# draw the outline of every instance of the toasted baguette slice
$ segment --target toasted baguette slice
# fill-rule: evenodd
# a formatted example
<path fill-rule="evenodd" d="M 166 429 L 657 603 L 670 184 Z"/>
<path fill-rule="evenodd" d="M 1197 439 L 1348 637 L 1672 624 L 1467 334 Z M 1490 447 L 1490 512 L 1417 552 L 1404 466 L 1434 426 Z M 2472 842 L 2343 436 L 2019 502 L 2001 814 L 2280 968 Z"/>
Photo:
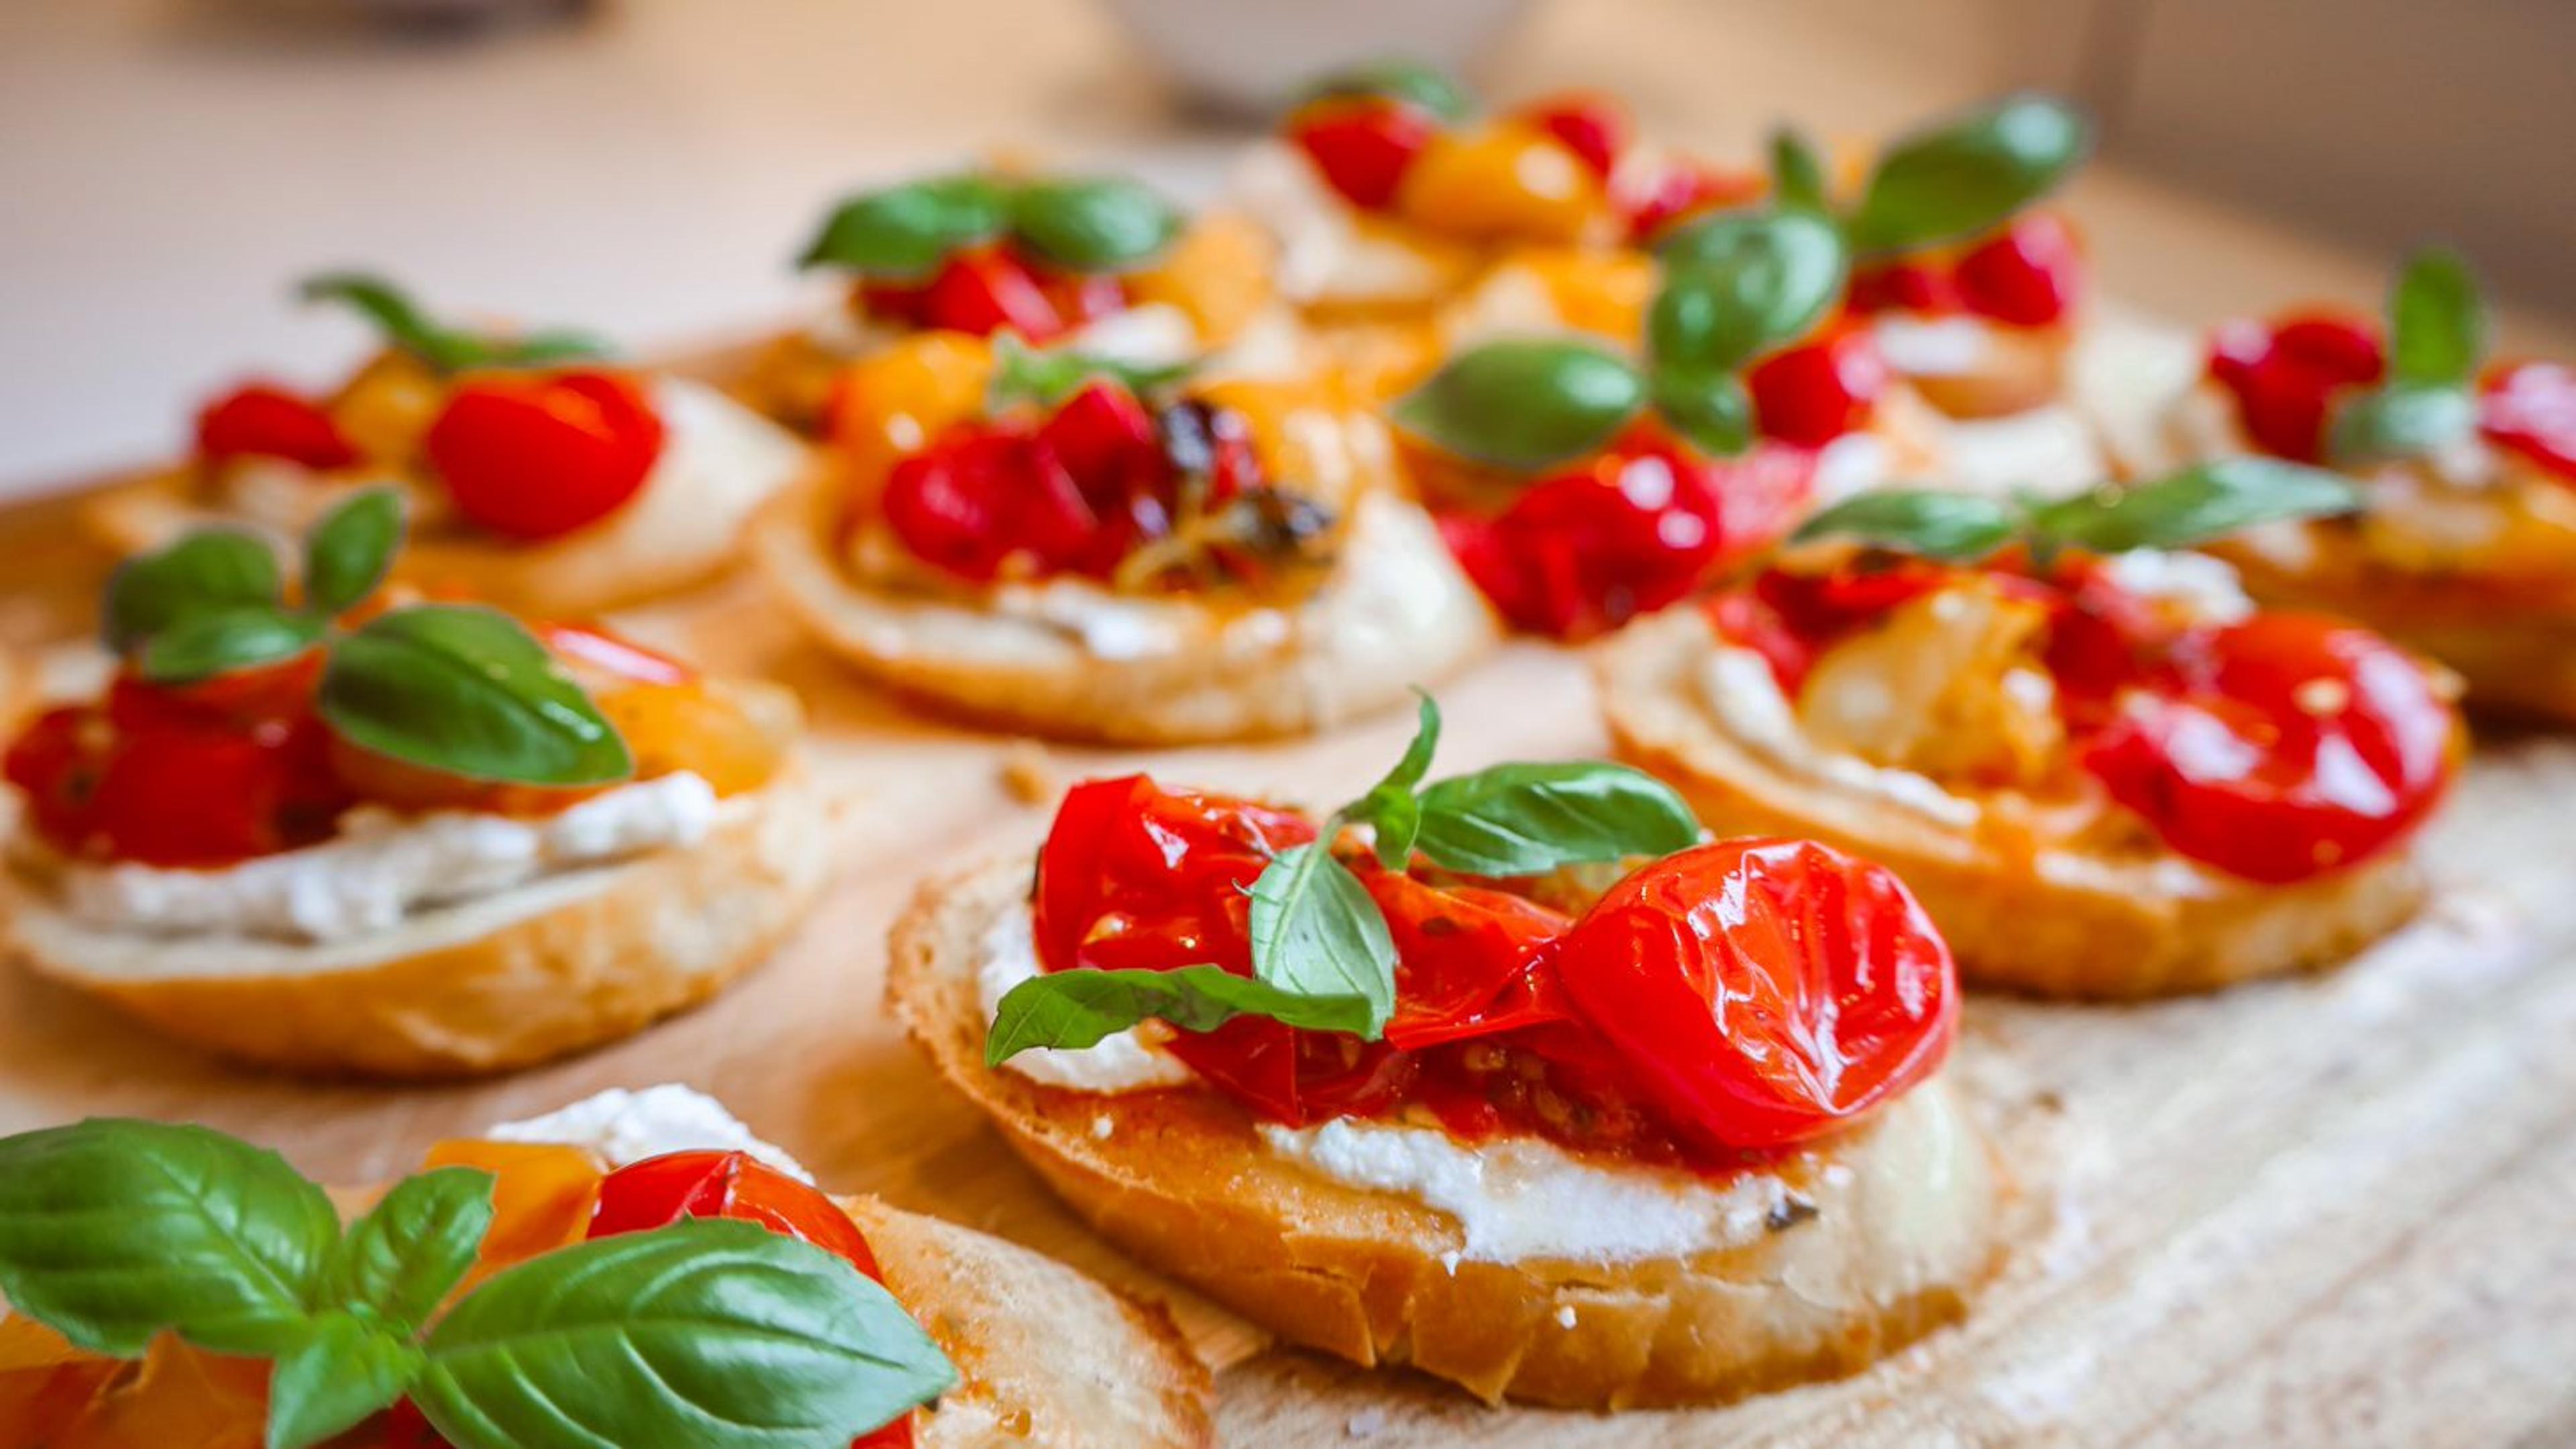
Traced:
<path fill-rule="evenodd" d="M 1972 826 L 1941 820 L 1783 763 L 1768 751 L 1736 737 L 1700 701 L 1699 669 L 1710 647 L 1709 627 L 1699 611 L 1685 608 L 1639 624 L 1603 645 L 1596 663 L 1607 725 L 1617 755 L 1673 784 L 1711 828 L 1725 834 L 1776 834 L 1815 838 L 1894 868 L 1939 925 L 1968 981 L 1978 984 L 2076 998 L 2137 998 L 2218 988 L 2241 980 L 2333 964 L 2411 918 L 2425 897 L 2423 877 L 2404 850 L 2295 885 L 2246 882 L 2169 855 L 2112 857 L 2054 849 L 2017 861 Z"/>
<path fill-rule="evenodd" d="M 1955 419 L 1999 419 L 2048 405 L 2061 397 L 2075 334 L 2071 327 L 2031 328 L 1996 326 L 1987 329 L 1988 344 L 1979 365 L 1968 371 L 1946 374 L 1905 373 L 1906 381 L 1932 405 Z"/>
<path fill-rule="evenodd" d="M 969 601 L 876 589 L 853 579 L 828 549 L 834 497 L 820 477 L 772 504 L 755 526 L 751 549 L 768 577 L 818 638 L 877 682 L 927 705 L 975 721 L 1049 737 L 1127 745 L 1160 745 L 1311 733 L 1399 702 L 1411 686 L 1439 680 L 1490 645 L 1497 631 L 1492 614 L 1418 508 L 1391 495 L 1371 492 L 1358 504 L 1333 575 L 1294 607 L 1211 608 L 1186 601 L 1101 600 L 1104 608 L 1133 613 L 1152 637 L 1103 653 L 1067 624 L 989 610 Z"/>
<path fill-rule="evenodd" d="M 36 971 L 113 1004 L 162 1032 L 246 1061 L 290 1070 L 397 1078 L 441 1078 L 502 1071 L 569 1054 L 625 1035 L 703 1001 L 766 957 L 802 916 L 822 885 L 829 856 L 824 808 L 802 769 L 792 764 L 761 790 L 722 801 L 714 828 L 697 845 L 547 876 L 525 886 L 415 914 L 390 931 L 320 944 L 114 932 L 72 918 L 38 881 L 0 872 L 0 905 L 11 946 Z"/>
<path fill-rule="evenodd" d="M 1773 1223 L 1758 1240 L 1724 1250 L 1624 1263 L 1463 1261 L 1461 1224 L 1412 1198 L 1328 1181 L 1269 1151 L 1239 1107 L 1212 1091 L 1172 1090 L 1101 1096 L 1048 1087 L 984 1064 L 979 946 L 1001 913 L 1025 908 L 1026 863 L 1008 862 L 924 889 L 893 933 L 888 996 L 940 1072 L 988 1114 L 1010 1142 L 1091 1225 L 1129 1252 L 1286 1337 L 1364 1364 L 1407 1363 L 1487 1398 L 1595 1408 L 1712 1403 L 1799 1381 L 1851 1372 L 1957 1316 L 1997 1260 L 1996 1213 L 2002 1188 L 1987 1149 L 1939 1082 L 1916 1090 L 1867 1124 L 1775 1169 L 1815 1214 Z"/>

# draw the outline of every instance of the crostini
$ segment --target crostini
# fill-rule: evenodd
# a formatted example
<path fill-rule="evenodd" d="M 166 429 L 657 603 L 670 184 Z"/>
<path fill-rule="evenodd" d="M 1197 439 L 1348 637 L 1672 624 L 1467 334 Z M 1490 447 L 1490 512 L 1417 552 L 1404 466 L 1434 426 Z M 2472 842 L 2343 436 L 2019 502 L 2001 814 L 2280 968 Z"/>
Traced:
<path fill-rule="evenodd" d="M 1999 1170 L 1939 1075 L 1958 1008 L 1948 951 L 1903 886 L 1885 870 L 1812 843 L 1763 839 L 1704 844 L 1682 801 L 1644 775 L 1602 763 L 1508 765 L 1423 786 L 1437 725 L 1426 701 L 1424 732 L 1386 780 L 1327 818 L 1130 777 L 1090 781 L 1067 794 L 1036 865 L 1017 859 L 926 888 L 894 931 L 888 993 L 917 1043 L 1073 1207 L 1125 1250 L 1288 1338 L 1365 1364 L 1406 1363 L 1488 1398 L 1599 1408 L 1706 1403 L 1859 1367 L 1960 1314 L 1997 1259 Z"/>
<path fill-rule="evenodd" d="M 1969 982 L 2064 996 L 2139 998 L 2337 962 L 2412 916 L 2425 892 L 2408 843 L 2443 800 L 2464 747 L 2449 676 L 2363 628 L 2315 615 L 2258 612 L 2223 561 L 2173 550 L 2248 524 L 2350 508 L 2353 492 L 2330 474 L 2267 461 L 2238 460 L 2060 503 L 2013 505 L 1955 494 L 1889 492 L 1854 500 L 1809 522 L 1806 543 L 1700 607 L 1649 621 L 1608 642 L 1597 661 L 1607 723 L 1619 755 L 1673 784 L 1713 829 L 1810 835 L 1893 867 L 1942 927 Z"/>
<path fill-rule="evenodd" d="M 800 267 L 849 279 L 838 307 L 765 347 L 738 389 L 755 407 L 808 435 L 833 436 L 844 397 L 869 387 L 868 374 L 851 370 L 900 340 L 1012 338 L 1027 345 L 1065 349 L 1143 369 L 1200 368 L 1263 375 L 1298 371 L 1314 362 L 1305 333 L 1277 291 L 1274 244 L 1247 216 L 1221 210 L 1189 217 L 1148 186 L 1122 177 L 1033 174 L 991 168 L 919 179 L 855 195 L 840 202 L 798 258 Z"/>
<path fill-rule="evenodd" d="M 212 402 L 198 415 L 190 458 L 179 466 L 101 495 L 85 513 L 92 530 L 122 555 L 160 548 L 189 528 L 212 522 L 255 528 L 287 542 L 358 488 L 391 483 L 407 495 L 413 538 L 398 567 L 405 582 L 537 614 L 578 615 L 667 593 L 707 580 L 733 563 L 747 519 L 803 468 L 803 446 L 792 436 L 706 384 L 610 362 L 598 341 L 570 332 L 490 333 L 438 323 L 388 282 L 360 275 L 328 275 L 304 283 L 305 298 L 353 306 L 382 332 L 384 347 L 332 394 L 317 397 L 271 382 L 250 382 Z"/>
<path fill-rule="evenodd" d="M 515 1067 L 592 1046 L 701 1001 L 765 957 L 811 903 L 828 860 L 824 813 L 797 760 L 797 702 L 776 685 L 716 680 L 589 626 L 518 621 L 484 605 L 395 602 L 377 587 L 401 539 L 401 495 L 378 488 L 351 495 L 309 534 L 300 586 L 289 594 L 267 543 L 241 532 L 202 531 L 124 565 L 106 590 L 107 640 L 120 665 L 103 698 L 41 713 L 8 746 L 5 773 L 25 805 L 0 880 L 9 943 L 37 970 L 180 1037 L 255 1063 L 309 1070 L 429 1077 Z"/>
<path fill-rule="evenodd" d="M 0 1284 L 17 1316 L 0 1316 L 0 1449 L 79 1444 L 100 1449 L 567 1449 L 605 1444 L 732 1449 L 935 1449 L 1011 1442 L 1043 1449 L 1199 1449 L 1209 1443 L 1208 1377 L 1165 1318 L 1034 1252 L 866 1197 L 827 1197 L 795 1163 L 698 1093 L 668 1087 L 614 1093 L 432 1150 L 422 1171 L 378 1191 L 327 1193 L 273 1154 L 203 1128 L 103 1119 L 0 1140 Z"/>
<path fill-rule="evenodd" d="M 865 385 L 849 391 L 837 446 L 807 485 L 776 502 L 754 531 L 763 568 L 819 639 L 877 681 L 932 707 L 1039 735 L 1142 745 L 1305 733 L 1400 702 L 1410 681 L 1442 676 L 1490 644 L 1495 625 L 1425 515 L 1398 490 L 1382 425 L 1326 377 L 1169 381 L 1085 355 L 951 337 L 913 339 L 864 364 Z"/>
<path fill-rule="evenodd" d="M 2310 308 L 2267 322 L 2229 322 L 2211 336 L 2204 375 L 2163 413 L 2159 456 L 2191 459 L 2249 453 L 2330 464 L 2359 484 L 2365 505 L 2349 515 L 2259 529 L 2218 546 L 2263 602 L 2349 614 L 2460 672 L 2472 707 L 2576 723 L 2576 368 L 2547 361 L 2487 363 L 2485 312 L 2469 269 L 2452 253 L 2430 249 L 2413 257 L 2394 282 L 2384 325 L 2343 311 Z"/>

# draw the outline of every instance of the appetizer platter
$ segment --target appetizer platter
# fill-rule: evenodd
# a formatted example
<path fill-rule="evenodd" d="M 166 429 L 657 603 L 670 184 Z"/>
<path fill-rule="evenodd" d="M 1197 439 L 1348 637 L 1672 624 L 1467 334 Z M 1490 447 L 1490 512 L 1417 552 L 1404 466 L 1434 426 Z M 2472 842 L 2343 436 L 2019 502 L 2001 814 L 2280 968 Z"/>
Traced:
<path fill-rule="evenodd" d="M 2380 328 L 2302 311 L 2262 327 L 2136 319 L 2093 293 L 2074 112 L 2019 96 L 1857 145 L 1780 130 L 1740 165 L 1668 151 L 1598 97 L 1476 103 L 1436 74 L 1390 65 L 1319 83 L 1205 211 L 1113 174 L 996 160 L 846 195 L 800 253 L 838 300 L 709 354 L 612 363 L 585 336 L 443 322 L 375 277 L 332 273 L 302 290 L 372 317 L 386 348 L 333 390 L 250 382 L 207 405 L 181 463 L 0 514 L 10 830 L 0 911 L 0 1449 L 708 1442 L 821 1446 L 2546 1443 L 2569 1423 L 2576 1148 L 2576 900 L 2562 886 L 2576 741 L 2495 716 L 2565 714 L 2548 662 L 2576 391 L 2554 363 L 2496 361 L 2466 265 L 2436 249 L 2405 265 Z M 2467 509 L 2482 527 L 2472 569 L 2422 551 Z"/>

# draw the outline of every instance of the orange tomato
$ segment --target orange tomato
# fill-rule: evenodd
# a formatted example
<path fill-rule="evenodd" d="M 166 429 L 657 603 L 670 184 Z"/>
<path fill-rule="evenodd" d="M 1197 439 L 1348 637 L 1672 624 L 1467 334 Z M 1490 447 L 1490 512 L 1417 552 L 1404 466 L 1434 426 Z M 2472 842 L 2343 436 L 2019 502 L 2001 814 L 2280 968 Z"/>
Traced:
<path fill-rule="evenodd" d="M 910 336 L 840 371 L 825 407 L 825 432 L 831 442 L 848 453 L 858 478 L 875 478 L 900 457 L 917 451 L 946 428 L 981 414 L 993 369 L 993 351 L 984 338 L 935 329 Z"/>
<path fill-rule="evenodd" d="M 1159 303 L 1171 305 L 1190 317 L 1203 342 L 1220 345 L 1236 337 L 1273 299 L 1273 245 L 1259 226 L 1237 214 L 1221 213 L 1208 215 L 1189 228 L 1156 265 L 1125 278 L 1130 298 L 1137 305 Z"/>
<path fill-rule="evenodd" d="M 1612 214 L 1605 186 L 1580 157 L 1548 132 L 1523 122 L 1502 121 L 1476 131 L 1436 136 L 1407 172 L 1397 196 L 1397 214 L 1425 228 L 1483 239 L 1570 243 L 1596 237 Z"/>
<path fill-rule="evenodd" d="M 495 1216 L 478 1256 L 478 1276 L 581 1240 L 592 1212 L 603 1175 L 596 1161 L 582 1149 L 563 1145 L 508 1143 L 479 1140 L 454 1140 L 437 1143 L 426 1157 L 424 1168 L 461 1166 L 493 1173 Z"/>

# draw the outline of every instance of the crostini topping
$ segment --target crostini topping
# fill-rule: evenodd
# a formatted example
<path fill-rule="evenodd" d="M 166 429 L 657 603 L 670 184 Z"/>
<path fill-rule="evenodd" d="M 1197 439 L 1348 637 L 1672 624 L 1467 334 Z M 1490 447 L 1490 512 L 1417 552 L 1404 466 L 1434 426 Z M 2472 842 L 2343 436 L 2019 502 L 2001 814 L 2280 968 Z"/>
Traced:
<path fill-rule="evenodd" d="M 435 321 L 405 293 L 383 278 L 358 273 L 335 273 L 308 278 L 298 291 L 305 301 L 341 303 L 359 312 L 376 326 L 389 346 L 443 375 L 505 369 L 543 369 L 602 358 L 610 352 L 605 343 L 585 333 L 556 329 L 510 335 L 453 326 Z"/>
<path fill-rule="evenodd" d="M 957 1373 L 924 1332 L 825 1228 L 810 1204 L 761 1179 L 754 1210 L 737 1210 L 738 1191 L 711 1213 L 691 1201 L 653 1225 L 639 1206 L 621 1231 L 567 1244 L 557 1203 L 586 1203 L 598 1174 L 577 1151 L 485 1146 L 397 1184 L 344 1229 L 327 1195 L 273 1154 L 203 1128 L 100 1119 L 0 1140 L 0 1288 L 21 1318 L 57 1333 L 78 1356 L 168 1365 L 172 1353 L 212 1353 L 274 1365 L 222 1398 L 181 1385 L 165 1406 L 202 1441 L 214 1412 L 255 1414 L 275 1449 L 296 1449 L 362 1430 L 379 1442 L 484 1449 L 561 1449 L 603 1443 L 836 1448 L 893 1422 L 906 1434 L 861 1445 L 907 1444 L 909 1413 L 953 1385 Z M 123 1370 L 113 1368 L 84 1394 L 53 1398 L 40 1443 L 115 1411 Z M 529 1180 L 498 1192 L 494 1170 Z"/>
<path fill-rule="evenodd" d="M 316 471 L 329 471 L 357 465 L 362 457 L 327 409 L 274 383 L 246 384 L 205 407 L 196 418 L 195 455 L 210 466 L 245 457 L 276 457 Z"/>
<path fill-rule="evenodd" d="M 2529 362 L 2498 369 L 2485 380 L 2480 399 L 2480 427 L 2491 441 L 2527 458 L 2561 480 L 2576 482 L 2576 370 L 2559 363 Z"/>
<path fill-rule="evenodd" d="M 572 372 L 543 375 L 500 375 L 459 382 L 423 438 L 423 453 L 460 517 L 479 528 L 513 541 L 540 542 L 572 533 L 619 510 L 644 486 L 665 446 L 665 424 L 634 378 L 606 372 Z"/>

